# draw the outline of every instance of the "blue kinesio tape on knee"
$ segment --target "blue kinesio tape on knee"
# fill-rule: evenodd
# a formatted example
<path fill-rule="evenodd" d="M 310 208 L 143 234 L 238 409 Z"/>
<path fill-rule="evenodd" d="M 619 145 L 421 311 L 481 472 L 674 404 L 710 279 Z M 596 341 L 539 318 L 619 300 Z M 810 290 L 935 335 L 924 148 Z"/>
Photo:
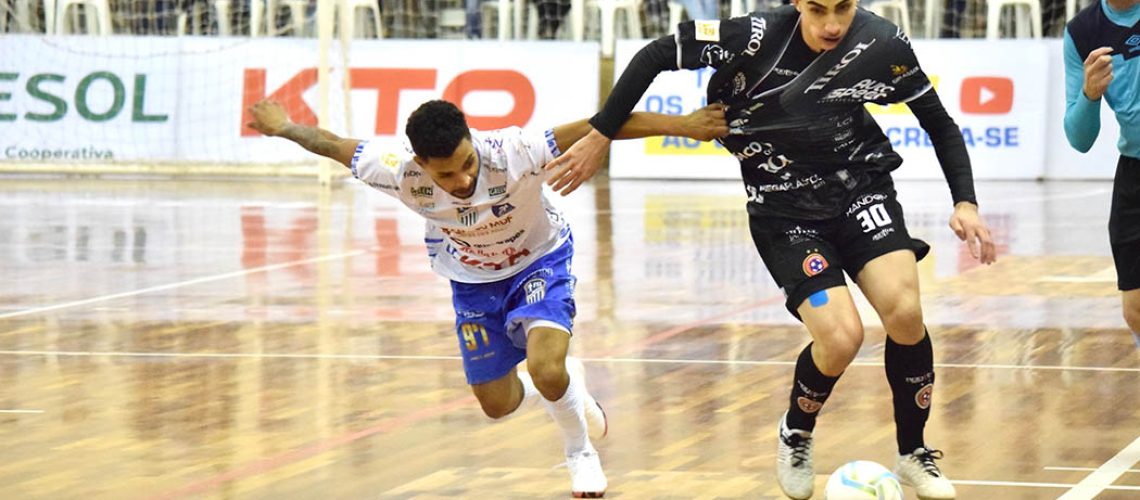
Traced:
<path fill-rule="evenodd" d="M 809 303 L 813 308 L 817 308 L 823 306 L 827 304 L 829 300 L 825 289 L 820 291 L 816 292 L 809 296 Z"/>

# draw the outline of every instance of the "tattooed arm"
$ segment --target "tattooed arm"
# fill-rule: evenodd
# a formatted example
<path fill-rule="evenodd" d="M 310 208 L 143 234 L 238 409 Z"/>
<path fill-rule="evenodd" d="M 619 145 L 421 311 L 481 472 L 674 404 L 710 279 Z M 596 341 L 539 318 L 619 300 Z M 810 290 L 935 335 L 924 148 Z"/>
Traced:
<path fill-rule="evenodd" d="M 316 127 L 297 124 L 290 121 L 284 108 L 274 101 L 262 100 L 249 108 L 254 119 L 246 125 L 266 135 L 280 137 L 293 141 L 312 153 L 333 159 L 350 168 L 355 151 L 360 141 L 355 139 L 342 138 L 329 131 Z"/>

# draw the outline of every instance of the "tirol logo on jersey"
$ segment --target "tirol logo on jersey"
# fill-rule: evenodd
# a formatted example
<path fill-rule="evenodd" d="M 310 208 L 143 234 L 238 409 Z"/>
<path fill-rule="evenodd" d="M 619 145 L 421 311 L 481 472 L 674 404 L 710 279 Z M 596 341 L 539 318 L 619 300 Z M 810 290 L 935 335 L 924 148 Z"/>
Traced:
<path fill-rule="evenodd" d="M 523 287 L 526 295 L 525 299 L 527 304 L 533 304 L 543 300 L 545 295 L 546 283 L 544 279 L 540 278 L 533 278 L 525 283 Z"/>
<path fill-rule="evenodd" d="M 819 274 L 828 268 L 828 262 L 819 252 L 811 252 L 804 260 L 802 266 L 804 273 L 808 276 L 814 276 Z"/>
<path fill-rule="evenodd" d="M 751 30 L 749 39 L 744 53 L 750 56 L 754 56 L 760 49 L 762 45 L 762 40 L 765 34 L 766 28 L 766 19 L 761 17 L 751 17 Z"/>
<path fill-rule="evenodd" d="M 1006 114 L 1011 111 L 1014 99 L 1014 83 L 1010 78 L 1002 77 L 969 77 L 962 80 L 960 95 L 961 110 L 965 113 L 978 114 Z"/>
<path fill-rule="evenodd" d="M 492 205 L 492 213 L 497 217 L 502 217 L 515 209 L 515 207 L 509 203 L 506 203 L 498 205 Z"/>
<path fill-rule="evenodd" d="M 412 187 L 410 191 L 412 196 L 416 197 L 427 198 L 433 197 L 434 193 L 434 190 L 432 186 L 421 186 L 417 187 Z"/>
<path fill-rule="evenodd" d="M 488 195 L 493 197 L 496 196 L 500 196 L 506 193 L 506 184 L 503 185 L 490 187 L 488 190 Z"/>
<path fill-rule="evenodd" d="M 477 219 L 477 211 L 472 207 L 457 207 L 457 219 L 459 223 L 465 226 L 473 226 Z"/>
<path fill-rule="evenodd" d="M 694 22 L 695 34 L 695 39 L 698 41 L 719 42 L 720 40 L 719 28 L 720 20 L 698 20 Z"/>
<path fill-rule="evenodd" d="M 878 40 L 873 38 L 870 42 L 857 44 L 854 48 L 845 54 L 838 63 L 822 76 L 818 78 L 804 90 L 804 94 L 822 89 L 847 66 L 861 55 L 861 54 Z"/>

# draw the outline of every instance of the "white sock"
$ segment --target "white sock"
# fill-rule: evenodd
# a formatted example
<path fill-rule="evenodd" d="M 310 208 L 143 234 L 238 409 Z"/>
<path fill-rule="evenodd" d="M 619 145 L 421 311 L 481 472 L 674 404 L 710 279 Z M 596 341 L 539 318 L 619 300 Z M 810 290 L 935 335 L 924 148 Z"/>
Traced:
<path fill-rule="evenodd" d="M 529 373 L 521 370 L 516 373 L 522 384 L 523 390 L 522 400 L 515 411 L 524 410 L 534 405 L 534 402 L 541 398 L 541 395 L 534 384 L 532 379 Z"/>
<path fill-rule="evenodd" d="M 542 398 L 543 404 L 562 432 L 567 457 L 593 448 L 588 437 L 587 423 L 582 395 L 585 391 L 582 380 L 574 375 L 574 371 L 570 371 L 570 381 L 562 398 L 556 401 L 550 401 Z"/>
<path fill-rule="evenodd" d="M 503 421 L 515 418 L 518 415 L 523 414 L 530 408 L 534 406 L 536 400 L 541 399 L 541 395 L 535 386 L 529 373 L 519 370 L 516 375 L 522 384 L 523 393 L 522 399 L 517 407 L 512 412 L 495 420 Z"/>

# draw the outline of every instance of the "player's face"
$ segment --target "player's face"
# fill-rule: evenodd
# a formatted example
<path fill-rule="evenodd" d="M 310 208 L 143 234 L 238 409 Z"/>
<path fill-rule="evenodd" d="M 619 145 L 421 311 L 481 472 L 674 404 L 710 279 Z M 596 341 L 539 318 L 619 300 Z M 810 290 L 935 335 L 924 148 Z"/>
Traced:
<path fill-rule="evenodd" d="M 422 158 L 417 156 L 415 160 L 431 177 L 438 186 L 457 198 L 468 198 L 473 194 L 476 186 L 479 165 L 475 150 L 469 139 L 464 138 L 450 157 L 442 158 Z"/>
<path fill-rule="evenodd" d="M 805 41 L 809 48 L 817 52 L 835 49 L 845 36 L 854 18 L 857 4 L 856 0 L 795 0 L 796 8 L 801 14 L 801 30 Z"/>

